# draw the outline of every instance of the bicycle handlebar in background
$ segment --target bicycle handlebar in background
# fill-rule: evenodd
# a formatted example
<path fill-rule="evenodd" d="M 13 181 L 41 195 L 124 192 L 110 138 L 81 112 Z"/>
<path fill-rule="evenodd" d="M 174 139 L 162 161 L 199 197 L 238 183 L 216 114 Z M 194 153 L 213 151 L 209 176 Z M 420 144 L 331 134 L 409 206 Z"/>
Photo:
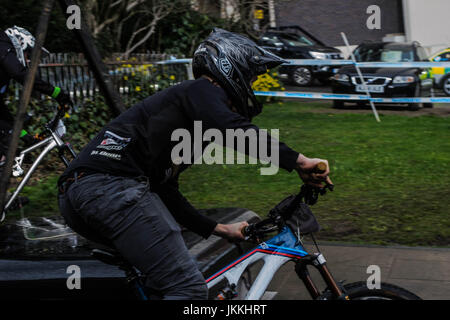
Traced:
<path fill-rule="evenodd" d="M 65 107 L 65 106 L 58 105 L 57 112 L 54 118 L 47 124 L 47 128 L 51 130 L 51 131 L 55 131 L 58 125 L 59 121 L 59 120 L 63 118 L 67 111 L 67 110 Z"/>

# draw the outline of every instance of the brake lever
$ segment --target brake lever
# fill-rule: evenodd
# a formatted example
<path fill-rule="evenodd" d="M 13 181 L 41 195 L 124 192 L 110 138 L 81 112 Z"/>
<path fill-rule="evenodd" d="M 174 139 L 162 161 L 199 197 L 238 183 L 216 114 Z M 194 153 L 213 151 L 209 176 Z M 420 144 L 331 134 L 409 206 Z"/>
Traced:
<path fill-rule="evenodd" d="M 321 195 L 327 194 L 326 193 L 327 189 L 332 192 L 334 189 L 334 185 L 332 184 L 328 184 L 324 187 L 319 189 L 320 196 Z"/>
<path fill-rule="evenodd" d="M 334 185 L 330 184 L 328 184 L 325 186 L 321 188 L 315 187 L 308 185 L 304 184 L 306 185 L 302 185 L 300 193 L 301 194 L 301 198 L 303 198 L 304 202 L 305 203 L 309 205 L 313 205 L 317 202 L 319 195 L 325 195 L 327 190 L 333 191 L 334 189 Z"/>

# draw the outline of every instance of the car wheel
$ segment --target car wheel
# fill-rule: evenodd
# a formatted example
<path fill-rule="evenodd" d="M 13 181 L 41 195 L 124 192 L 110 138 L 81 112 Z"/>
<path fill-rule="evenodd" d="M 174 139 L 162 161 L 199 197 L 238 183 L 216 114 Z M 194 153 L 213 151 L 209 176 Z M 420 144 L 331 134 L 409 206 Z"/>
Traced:
<path fill-rule="evenodd" d="M 408 106 L 409 110 L 413 111 L 417 111 L 424 107 L 424 104 L 420 103 L 409 103 Z M 418 84 L 415 89 L 414 97 L 420 97 L 421 93 L 421 86 Z"/>
<path fill-rule="evenodd" d="M 442 89 L 446 96 L 450 96 L 450 73 L 443 78 L 441 84 L 442 82 Z"/>
<path fill-rule="evenodd" d="M 337 109 L 345 107 L 344 106 L 344 101 L 340 100 L 333 100 L 333 102 L 332 107 Z"/>
<path fill-rule="evenodd" d="M 313 77 L 312 72 L 309 68 L 301 66 L 296 68 L 292 72 L 291 76 L 293 83 L 299 86 L 307 86 L 311 85 L 313 81 Z"/>
<path fill-rule="evenodd" d="M 421 109 L 422 107 L 422 105 L 418 103 L 412 103 L 408 104 L 408 106 L 409 110 L 413 111 L 417 111 Z"/>
<path fill-rule="evenodd" d="M 330 85 L 332 81 L 328 78 L 323 78 L 321 79 L 317 79 L 322 86 L 328 86 Z"/>

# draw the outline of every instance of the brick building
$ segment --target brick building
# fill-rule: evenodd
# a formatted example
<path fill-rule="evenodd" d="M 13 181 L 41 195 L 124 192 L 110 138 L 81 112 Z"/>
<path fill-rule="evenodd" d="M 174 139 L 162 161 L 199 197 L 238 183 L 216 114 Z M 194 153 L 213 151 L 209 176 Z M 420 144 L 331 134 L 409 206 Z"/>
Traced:
<path fill-rule="evenodd" d="M 275 1 L 275 8 L 276 22 L 277 26 L 292 25 L 300 25 L 321 40 L 326 43 L 333 46 L 339 46 L 343 45 L 343 41 L 339 32 L 345 32 L 351 44 L 357 44 L 364 40 L 371 40 L 375 41 L 380 40 L 387 34 L 398 33 L 404 33 L 402 7 L 402 0 L 343 0 L 339 1 L 333 0 L 297 0 L 285 1 Z M 366 13 L 367 9 L 370 5 L 376 5 L 380 7 L 381 11 L 381 29 L 377 29 L 371 30 L 367 28 L 366 23 L 370 15 Z"/>
<path fill-rule="evenodd" d="M 344 44 L 340 33 L 345 32 L 352 47 L 365 40 L 380 41 L 387 35 L 395 34 L 400 36 L 396 40 L 418 41 L 431 53 L 446 47 L 450 47 L 450 20 L 448 16 L 450 9 L 450 0 L 315 0 L 255 0 L 251 1 L 233 0 L 191 0 L 194 7 L 206 13 L 225 18 L 240 18 L 238 9 L 240 5 L 254 6 L 258 5 L 265 8 L 265 17 L 270 17 L 270 25 L 275 26 L 300 25 L 328 45 L 342 47 Z M 369 29 L 366 24 L 372 13 L 367 13 L 368 8 L 374 5 L 378 6 L 380 10 L 380 29 Z"/>

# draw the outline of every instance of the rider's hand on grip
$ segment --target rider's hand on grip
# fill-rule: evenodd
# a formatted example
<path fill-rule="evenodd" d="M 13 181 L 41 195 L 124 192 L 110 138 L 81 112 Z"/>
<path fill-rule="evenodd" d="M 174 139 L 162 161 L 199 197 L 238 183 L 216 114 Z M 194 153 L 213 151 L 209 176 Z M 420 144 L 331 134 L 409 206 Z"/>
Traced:
<path fill-rule="evenodd" d="M 58 108 L 58 110 L 64 109 L 65 113 L 66 112 L 70 111 L 70 108 L 73 107 L 73 103 L 69 95 L 63 92 L 61 92 L 56 99 L 59 105 Z"/>
<path fill-rule="evenodd" d="M 300 177 L 306 184 L 314 186 L 319 188 L 323 188 L 325 182 L 325 186 L 333 184 L 329 176 L 330 171 L 328 161 L 323 159 L 313 158 L 308 158 L 300 154 L 297 160 L 297 167 L 296 169 Z"/>
<path fill-rule="evenodd" d="M 227 239 L 231 241 L 236 241 L 243 240 L 245 239 L 242 233 L 242 229 L 248 226 L 248 224 L 245 220 L 240 222 L 229 224 L 217 224 L 213 232 L 213 234 L 217 235 L 223 238 Z"/>
<path fill-rule="evenodd" d="M 242 226 L 241 232 L 243 236 L 245 241 L 250 241 L 256 243 L 260 243 L 261 241 L 261 240 L 258 235 L 253 234 L 253 231 L 255 226 L 253 225 L 248 225 L 243 227 Z"/>
<path fill-rule="evenodd" d="M 326 172 L 328 167 L 327 163 L 323 162 L 320 162 L 314 167 L 313 172 L 315 173 L 322 174 Z"/>
<path fill-rule="evenodd" d="M 245 240 L 248 240 L 249 228 L 249 226 L 244 226 L 241 230 L 241 232 Z"/>

